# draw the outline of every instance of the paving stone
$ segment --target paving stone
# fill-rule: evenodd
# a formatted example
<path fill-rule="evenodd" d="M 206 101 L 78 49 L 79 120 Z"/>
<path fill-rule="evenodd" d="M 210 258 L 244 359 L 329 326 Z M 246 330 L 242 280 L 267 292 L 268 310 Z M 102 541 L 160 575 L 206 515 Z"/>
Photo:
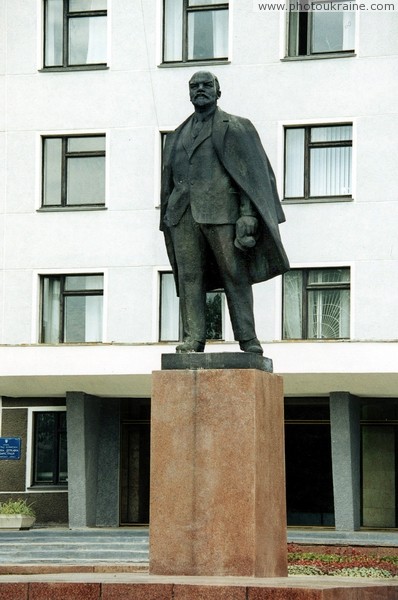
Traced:
<path fill-rule="evenodd" d="M 35 582 L 29 584 L 29 600 L 99 600 L 101 596 L 101 583 L 85 583 Z"/>
<path fill-rule="evenodd" d="M 28 600 L 28 583 L 5 583 L 0 585 L 0 600 Z"/>
<path fill-rule="evenodd" d="M 101 600 L 172 600 L 173 596 L 173 584 L 133 584 L 135 585 L 121 583 L 119 584 L 106 584 L 102 584 L 102 593 Z"/>
<path fill-rule="evenodd" d="M 174 593 L 173 600 L 246 600 L 246 586 L 220 586 L 182 585 L 176 584 L 174 588 Z"/>

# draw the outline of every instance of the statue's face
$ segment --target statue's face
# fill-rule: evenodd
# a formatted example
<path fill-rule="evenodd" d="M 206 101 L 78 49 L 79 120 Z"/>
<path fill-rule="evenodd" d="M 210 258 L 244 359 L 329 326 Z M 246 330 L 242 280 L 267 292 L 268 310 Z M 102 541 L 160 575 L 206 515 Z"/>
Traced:
<path fill-rule="evenodd" d="M 190 99 L 194 106 L 199 108 L 201 107 L 205 108 L 216 103 L 219 96 L 214 78 L 211 73 L 203 72 L 199 72 L 194 74 L 189 83 Z"/>

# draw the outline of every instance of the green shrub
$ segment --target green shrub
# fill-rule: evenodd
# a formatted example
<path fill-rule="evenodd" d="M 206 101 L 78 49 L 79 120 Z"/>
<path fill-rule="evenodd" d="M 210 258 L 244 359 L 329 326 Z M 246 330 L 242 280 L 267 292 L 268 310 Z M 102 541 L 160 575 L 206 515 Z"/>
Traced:
<path fill-rule="evenodd" d="M 325 573 L 321 569 L 314 566 L 306 565 L 288 565 L 288 574 L 291 575 L 324 575 Z"/>
<path fill-rule="evenodd" d="M 31 505 L 27 504 L 27 500 L 17 499 L 19 500 L 9 500 L 0 504 L 0 514 L 11 515 L 22 514 L 20 515 L 35 517 L 35 512 Z"/>

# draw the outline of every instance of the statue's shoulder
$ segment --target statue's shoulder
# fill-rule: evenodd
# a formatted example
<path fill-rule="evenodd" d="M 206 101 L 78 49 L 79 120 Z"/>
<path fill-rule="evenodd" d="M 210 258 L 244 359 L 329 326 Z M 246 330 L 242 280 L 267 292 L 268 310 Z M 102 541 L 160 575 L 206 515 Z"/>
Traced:
<path fill-rule="evenodd" d="M 217 113 L 217 118 L 219 122 L 229 123 L 228 124 L 232 131 L 239 132 L 249 132 L 255 129 L 253 125 L 250 120 L 244 117 L 239 116 L 228 113 L 218 108 Z"/>

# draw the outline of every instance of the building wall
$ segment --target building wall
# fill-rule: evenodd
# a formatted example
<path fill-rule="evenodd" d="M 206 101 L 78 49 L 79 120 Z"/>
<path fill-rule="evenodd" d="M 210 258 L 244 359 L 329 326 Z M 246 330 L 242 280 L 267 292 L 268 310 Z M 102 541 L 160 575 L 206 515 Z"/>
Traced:
<path fill-rule="evenodd" d="M 38 274 L 65 270 L 80 271 L 101 270 L 107 273 L 106 293 L 107 305 L 104 342 L 157 342 L 157 282 L 154 271 L 169 264 L 158 228 L 159 153 L 159 130 L 174 128 L 191 111 L 186 82 L 197 67 L 159 68 L 161 2 L 138 4 L 109 2 L 109 70 L 56 73 L 41 72 L 41 3 L 5 2 L 1 24 L 4 33 L 0 50 L 0 100 L 7 110 L 0 110 L 0 222 L 4 240 L 0 250 L 3 269 L 1 336 L 2 344 L 22 344 L 38 342 Z M 397 340 L 398 332 L 393 303 L 397 285 L 397 244 L 394 225 L 398 216 L 396 185 L 393 178 L 398 132 L 396 113 L 398 43 L 395 36 L 396 14 L 380 13 L 357 15 L 357 56 L 343 59 L 282 61 L 285 31 L 283 16 L 276 12 L 260 13 L 252 11 L 250 0 L 231 7 L 231 64 L 209 66 L 220 78 L 222 93 L 220 105 L 228 111 L 249 117 L 256 124 L 283 190 L 283 124 L 353 121 L 354 125 L 354 190 L 352 202 L 285 204 L 287 223 L 280 229 L 293 266 L 319 266 L 347 265 L 352 267 L 352 312 L 353 338 L 364 340 Z M 106 211 L 39 212 L 41 165 L 40 133 L 106 132 L 107 138 L 107 188 Z M 256 286 L 256 317 L 261 338 L 267 341 L 280 338 L 280 280 Z M 376 28 L 384 34 L 376 43 L 373 33 Z"/>
<path fill-rule="evenodd" d="M 26 449 L 28 414 L 35 403 L 56 395 L 58 403 L 65 403 L 66 392 L 76 390 L 105 397 L 149 397 L 150 375 L 167 346 L 148 347 L 158 341 L 158 271 L 169 268 L 163 238 L 159 231 L 160 132 L 174 129 L 191 111 L 187 82 L 195 71 L 208 68 L 219 77 L 222 93 L 220 105 L 226 111 L 250 118 L 257 128 L 273 166 L 282 195 L 284 164 L 283 129 L 285 125 L 353 122 L 353 201 L 284 203 L 287 222 L 280 228 L 293 268 L 345 266 L 351 267 L 351 340 L 361 342 L 281 342 L 282 278 L 254 286 L 257 330 L 278 372 L 284 375 L 287 396 L 325 397 L 332 391 L 346 390 L 366 396 L 396 396 L 397 383 L 395 344 L 372 344 L 398 340 L 395 300 L 398 294 L 397 190 L 396 186 L 398 65 L 397 13 L 376 12 L 356 14 L 356 56 L 332 59 L 285 60 L 286 18 L 278 12 L 255 13 L 251 0 L 238 0 L 230 5 L 230 64 L 175 66 L 161 65 L 161 2 L 108 1 L 108 69 L 86 71 L 42 72 L 42 1 L 4 0 L 0 7 L 0 349 L 0 394 L 16 395 L 15 400 L 3 399 L 1 435 L 20 435 Z M 41 210 L 41 134 L 106 133 L 106 208 L 101 210 Z M 115 343 L 113 347 L 38 347 L 40 311 L 39 276 L 44 274 L 104 272 L 104 342 Z M 67 492 L 37 492 L 27 487 L 26 474 L 31 458 L 24 452 L 20 463 L 1 462 L 0 500 L 19 493 L 37 501 L 38 522 L 67 522 Z M 367 524 L 377 524 L 381 501 L 371 485 L 364 491 Z M 372 464 L 372 452 L 379 440 L 370 440 L 367 457 Z M 226 341 L 233 341 L 232 329 L 227 318 Z M 118 508 L 115 503 L 109 509 L 115 521 Z M 389 463 L 385 470 L 391 480 L 394 467 Z M 222 348 L 232 352 L 237 347 L 229 343 Z M 105 506 L 99 524 L 106 524 Z M 397 492 L 390 487 L 389 502 Z M 379 523 L 386 525 L 384 512 Z"/>
<path fill-rule="evenodd" d="M 1 437 L 21 437 L 21 460 L 2 460 L 0 464 L 0 501 L 5 502 L 10 499 L 24 499 L 32 506 L 36 514 L 36 520 L 38 524 L 60 523 L 65 525 L 68 521 L 68 494 L 66 488 L 61 489 L 39 486 L 33 487 L 27 479 L 27 474 L 33 461 L 32 426 L 28 417 L 29 410 L 65 405 L 65 400 L 57 399 L 10 398 L 2 398 L 1 405 Z"/>

